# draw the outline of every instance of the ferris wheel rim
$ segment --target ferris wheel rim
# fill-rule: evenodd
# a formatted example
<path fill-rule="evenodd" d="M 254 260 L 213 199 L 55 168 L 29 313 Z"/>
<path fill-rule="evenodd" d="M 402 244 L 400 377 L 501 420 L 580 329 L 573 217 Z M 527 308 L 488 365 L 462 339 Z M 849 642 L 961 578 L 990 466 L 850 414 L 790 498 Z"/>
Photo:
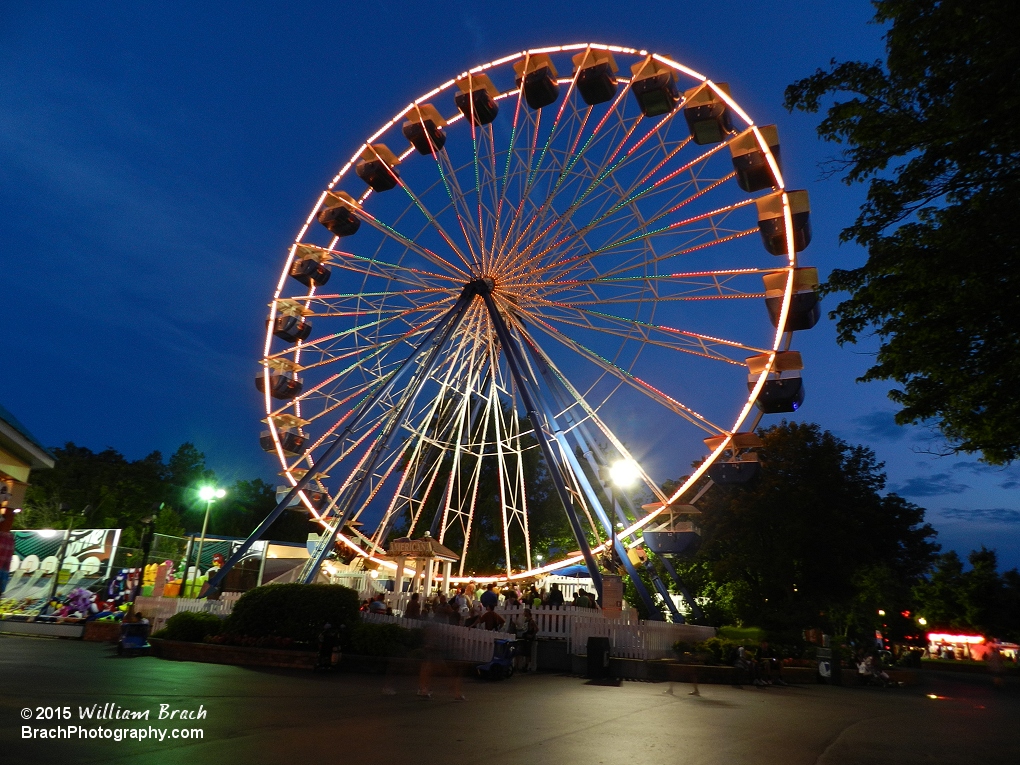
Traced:
<path fill-rule="evenodd" d="M 731 428 L 721 430 L 722 434 L 732 436 L 746 420 L 773 365 L 775 357 L 783 342 L 785 319 L 789 311 L 796 255 L 793 239 L 792 221 L 782 174 L 766 142 L 755 124 L 730 95 L 706 77 L 667 57 L 644 50 L 596 43 L 577 43 L 569 45 L 535 48 L 517 52 L 472 68 L 461 75 L 482 74 L 493 68 L 509 64 L 529 56 L 591 49 L 636 56 L 647 56 L 679 73 L 704 83 L 726 102 L 756 135 L 770 162 L 776 181 L 776 189 L 783 193 L 784 214 L 788 244 L 788 264 L 783 268 L 760 269 L 769 272 L 787 270 L 789 275 L 777 328 L 770 352 L 770 357 Z M 453 78 L 412 101 L 364 142 L 334 177 L 320 196 L 291 246 L 273 297 L 264 351 L 264 362 L 272 358 L 271 350 L 273 341 L 272 323 L 297 251 L 327 196 L 351 170 L 366 148 L 396 126 L 411 111 L 432 98 L 454 87 L 458 78 Z M 508 576 L 470 577 L 476 581 L 528 578 L 550 572 L 579 560 L 582 556 L 576 555 Z M 672 503 L 694 486 L 708 468 L 726 449 L 730 441 L 726 438 L 667 501 Z M 287 407 L 274 406 L 266 384 L 265 409 L 269 427 L 276 441 L 278 455 L 289 480 L 295 484 L 278 439 L 274 417 L 276 412 Z M 340 532 L 336 537 L 358 555 L 385 566 L 391 565 Z M 645 514 L 620 535 L 632 536 L 652 522 L 665 508 Z M 431 274 L 432 278 L 448 278 L 452 281 L 470 274 L 457 268 L 455 273 L 447 275 Z M 358 201 L 366 202 L 373 192 L 369 188 Z M 414 150 L 410 147 L 399 157 L 405 160 Z M 338 239 L 334 237 L 328 248 L 331 252 L 336 248 Z M 501 98 L 511 97 L 516 91 L 501 92 Z M 312 286 L 307 297 L 314 298 L 316 288 Z M 315 513 L 306 497 L 301 497 L 306 505 Z M 455 115 L 448 123 L 455 123 L 460 115 Z M 607 542 L 594 549 L 606 548 Z"/>

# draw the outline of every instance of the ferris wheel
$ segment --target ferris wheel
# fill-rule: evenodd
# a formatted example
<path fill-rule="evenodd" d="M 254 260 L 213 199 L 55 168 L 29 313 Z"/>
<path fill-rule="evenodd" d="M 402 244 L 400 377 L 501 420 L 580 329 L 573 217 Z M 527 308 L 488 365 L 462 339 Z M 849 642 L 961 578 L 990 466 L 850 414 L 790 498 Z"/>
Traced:
<path fill-rule="evenodd" d="M 784 187 L 776 126 L 757 126 L 727 88 L 667 57 L 646 51 L 591 43 L 522 51 L 471 69 L 416 98 L 363 142 L 323 191 L 288 251 L 269 304 L 262 368 L 255 380 L 266 410 L 261 446 L 276 456 L 289 491 L 246 546 L 288 507 L 302 506 L 325 530 L 301 577 L 308 582 L 334 549 L 381 564 L 389 537 L 429 535 L 458 554 L 457 576 L 530 577 L 576 562 L 586 565 L 601 592 L 599 557 L 611 549 L 633 575 L 632 549 L 658 532 L 677 534 L 696 484 L 745 482 L 757 471 L 753 426 L 761 413 L 792 412 L 803 402 L 800 355 L 789 348 L 793 331 L 811 328 L 818 319 L 817 271 L 798 266 L 797 255 L 810 241 L 808 194 Z M 540 478 L 569 522 L 571 543 L 550 548 L 532 506 Z M 622 461 L 634 471 L 654 501 L 639 507 L 610 488 L 610 468 Z M 704 461 L 667 496 L 659 486 L 689 467 L 694 455 Z M 480 563 L 472 551 L 482 538 L 499 553 Z M 672 461 L 673 474 L 652 475 Z"/>

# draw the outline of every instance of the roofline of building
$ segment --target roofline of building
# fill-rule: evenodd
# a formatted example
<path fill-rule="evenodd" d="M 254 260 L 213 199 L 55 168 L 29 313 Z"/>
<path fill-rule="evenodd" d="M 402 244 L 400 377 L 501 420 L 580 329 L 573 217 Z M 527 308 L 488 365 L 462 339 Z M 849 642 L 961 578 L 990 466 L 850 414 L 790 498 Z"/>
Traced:
<path fill-rule="evenodd" d="M 0 418 L 0 443 L 8 445 L 21 457 L 27 459 L 32 469 L 54 468 L 55 458 L 26 433 L 5 419 Z"/>

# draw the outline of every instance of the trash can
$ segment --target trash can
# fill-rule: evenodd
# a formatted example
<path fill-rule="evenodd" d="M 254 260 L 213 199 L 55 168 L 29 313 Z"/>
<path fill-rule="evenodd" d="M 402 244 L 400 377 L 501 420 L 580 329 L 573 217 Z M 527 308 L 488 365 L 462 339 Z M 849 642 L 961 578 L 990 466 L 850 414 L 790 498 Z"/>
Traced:
<path fill-rule="evenodd" d="M 600 637 L 590 636 L 587 642 L 587 671 L 586 676 L 592 679 L 605 679 L 610 677 L 610 653 L 611 645 L 608 637 Z"/>

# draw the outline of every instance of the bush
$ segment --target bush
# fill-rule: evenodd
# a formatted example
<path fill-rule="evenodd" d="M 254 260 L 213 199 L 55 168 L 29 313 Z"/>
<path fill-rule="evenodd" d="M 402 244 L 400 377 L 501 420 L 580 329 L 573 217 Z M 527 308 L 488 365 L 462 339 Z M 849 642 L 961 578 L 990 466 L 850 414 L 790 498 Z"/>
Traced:
<path fill-rule="evenodd" d="M 718 637 L 727 639 L 744 645 L 759 644 L 762 640 L 766 639 L 766 634 L 763 629 L 756 627 L 747 627 L 723 626 L 718 628 L 717 633 Z"/>
<path fill-rule="evenodd" d="M 354 654 L 367 656 L 406 657 L 423 646 L 423 630 L 404 628 L 394 624 L 381 624 L 359 623 L 350 634 L 349 649 Z"/>
<path fill-rule="evenodd" d="M 907 668 L 920 669 L 922 665 L 921 660 L 923 653 L 923 649 L 911 649 L 903 652 L 898 659 L 894 662 L 894 666 Z"/>
<path fill-rule="evenodd" d="M 220 633 L 223 623 L 219 616 L 202 612 L 180 612 L 169 618 L 164 628 L 153 634 L 153 637 L 171 640 L 193 642 L 201 642 L 208 636 L 214 636 Z"/>
<path fill-rule="evenodd" d="M 293 641 L 312 644 L 316 642 L 324 624 L 328 622 L 336 628 L 345 627 L 348 636 L 360 622 L 358 593 L 351 589 L 338 585 L 294 583 L 262 586 L 249 591 L 239 598 L 224 626 L 225 632 L 252 638 L 270 637 L 289 638 Z"/>

